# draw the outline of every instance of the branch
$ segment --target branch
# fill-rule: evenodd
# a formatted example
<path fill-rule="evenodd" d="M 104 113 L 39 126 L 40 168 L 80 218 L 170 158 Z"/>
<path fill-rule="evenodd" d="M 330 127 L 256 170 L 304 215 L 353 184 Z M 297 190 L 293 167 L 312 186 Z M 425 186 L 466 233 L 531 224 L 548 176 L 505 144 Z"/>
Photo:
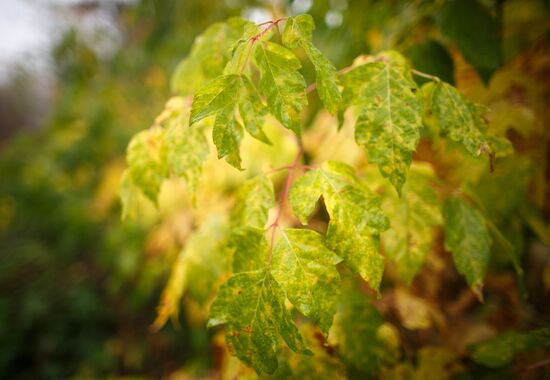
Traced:
<path fill-rule="evenodd" d="M 274 221 L 269 228 L 271 228 L 271 235 L 269 251 L 268 260 L 270 263 L 271 261 L 276 231 L 279 226 L 280 219 L 282 215 L 284 208 L 285 204 L 287 200 L 291 184 L 292 184 L 292 178 L 295 171 L 298 166 L 298 163 L 303 152 L 303 149 L 299 141 L 299 146 L 298 151 L 292 163 L 288 168 L 288 171 L 283 190 L 282 190 L 279 201 L 279 208 L 276 216 Z"/>
<path fill-rule="evenodd" d="M 411 69 L 412 73 L 418 76 L 422 77 L 438 82 L 440 81 L 440 78 L 436 76 L 432 75 L 419 71 L 415 69 Z"/>
<path fill-rule="evenodd" d="M 255 35 L 249 38 L 247 41 L 250 45 L 244 62 L 241 68 L 240 73 L 242 74 L 248 63 L 251 53 L 254 44 L 266 33 L 275 26 L 278 26 L 279 23 L 287 19 L 287 17 L 279 18 L 275 20 L 271 20 L 257 25 L 258 28 L 264 25 L 268 25 Z"/>

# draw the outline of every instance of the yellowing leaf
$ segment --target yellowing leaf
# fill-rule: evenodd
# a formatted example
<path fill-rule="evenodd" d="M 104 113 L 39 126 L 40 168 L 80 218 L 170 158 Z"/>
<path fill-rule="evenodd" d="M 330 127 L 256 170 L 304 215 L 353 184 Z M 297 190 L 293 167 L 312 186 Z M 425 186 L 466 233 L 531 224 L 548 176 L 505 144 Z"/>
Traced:
<path fill-rule="evenodd" d="M 367 281 L 373 289 L 378 290 L 382 275 L 384 265 L 383 258 L 379 252 L 379 233 L 388 228 L 388 221 L 380 208 L 380 199 L 359 183 L 354 174 L 352 168 L 344 164 L 335 162 L 327 162 L 322 168 L 310 171 L 296 181 L 290 192 L 289 200 L 295 213 L 301 221 L 306 221 L 308 216 L 313 210 L 318 199 L 322 194 L 328 212 L 330 216 L 330 221 L 327 233 L 327 245 L 337 253 L 352 270 L 359 274 Z"/>
<path fill-rule="evenodd" d="M 229 60 L 231 47 L 242 37 L 245 30 L 252 28 L 256 28 L 252 22 L 237 18 L 232 18 L 223 23 L 216 23 L 212 25 L 196 38 L 193 44 L 190 55 L 180 62 L 176 68 L 171 80 L 171 85 L 172 91 L 182 95 L 190 95 L 200 88 L 211 79 L 221 75 L 226 64 Z"/>
<path fill-rule="evenodd" d="M 364 86 L 360 97 L 366 101 L 361 105 L 361 112 L 357 121 L 355 136 L 357 143 L 366 147 L 369 157 L 369 162 L 377 164 L 382 175 L 390 181 L 399 193 L 406 180 L 408 170 L 412 160 L 412 153 L 416 148 L 420 137 L 421 119 L 421 104 L 415 92 L 417 88 L 415 82 L 411 79 L 408 66 L 386 59 L 386 62 L 379 62 L 367 63 L 376 70 Z"/>
<path fill-rule="evenodd" d="M 239 112 L 246 130 L 255 138 L 267 144 L 272 144 L 263 131 L 263 127 L 265 116 L 267 112 L 266 106 L 264 105 L 259 96 L 258 91 L 247 76 L 243 75 L 241 79 L 243 83 L 243 90 L 241 96 L 239 99 Z"/>
<path fill-rule="evenodd" d="M 334 66 L 311 42 L 314 25 L 313 18 L 309 15 L 301 15 L 294 17 L 289 17 L 286 22 L 285 28 L 282 38 L 284 44 L 290 48 L 303 47 L 315 68 L 316 74 L 316 87 L 320 98 L 329 112 L 333 114 L 337 114 L 341 100 L 341 95 L 338 86 L 339 81 Z"/>
<path fill-rule="evenodd" d="M 384 204 L 384 209 L 391 221 L 390 227 L 382 236 L 385 254 L 397 264 L 397 268 L 405 284 L 409 285 L 423 264 L 427 255 L 432 249 L 434 227 L 441 223 L 441 213 L 437 195 L 433 188 L 433 183 L 435 179 L 432 169 L 428 166 L 413 165 L 409 174 L 409 178 L 403 189 L 401 198 L 390 192 L 385 193 Z"/>
<path fill-rule="evenodd" d="M 240 143 L 244 134 L 243 129 L 239 122 L 234 118 L 233 107 L 230 106 L 217 114 L 212 131 L 212 137 L 217 149 L 219 159 L 225 157 L 227 162 L 234 167 L 241 170 Z"/>
<path fill-rule="evenodd" d="M 275 205 L 273 186 L 271 180 L 264 175 L 260 175 L 249 180 L 240 188 L 235 201 L 235 206 L 232 213 L 232 222 L 237 226 L 249 226 L 263 228 L 267 222 L 269 209 Z"/>
<path fill-rule="evenodd" d="M 190 126 L 206 117 L 222 112 L 228 112 L 228 108 L 232 110 L 237 102 L 239 90 L 242 82 L 239 75 L 223 75 L 216 78 L 200 89 L 195 95 L 191 109 L 190 122 Z"/>
<path fill-rule="evenodd" d="M 315 324 L 318 324 L 323 332 L 327 333 L 332 323 L 332 319 L 336 309 L 336 302 L 340 286 L 340 276 L 334 266 L 342 260 L 326 247 L 323 237 L 314 231 L 302 229 L 286 229 L 281 232 L 282 236 L 273 249 L 272 267 L 274 277 L 285 290 L 288 298 L 298 309 L 303 314 L 311 318 Z"/>
<path fill-rule="evenodd" d="M 133 137 L 128 147 L 127 154 L 127 161 L 129 173 L 133 184 L 140 188 L 144 195 L 156 204 L 159 191 L 162 183 L 168 174 L 168 169 L 166 161 L 166 149 L 164 143 L 164 130 L 159 127 L 155 127 L 140 132 Z"/>
<path fill-rule="evenodd" d="M 298 135 L 300 134 L 300 112 L 307 103 L 305 91 L 306 85 L 304 79 L 298 70 L 301 66 L 299 61 L 292 52 L 280 45 L 272 42 L 260 41 L 254 46 L 254 56 L 261 73 L 261 78 L 259 84 L 260 90 L 265 94 L 269 111 L 287 128 L 291 130 Z"/>

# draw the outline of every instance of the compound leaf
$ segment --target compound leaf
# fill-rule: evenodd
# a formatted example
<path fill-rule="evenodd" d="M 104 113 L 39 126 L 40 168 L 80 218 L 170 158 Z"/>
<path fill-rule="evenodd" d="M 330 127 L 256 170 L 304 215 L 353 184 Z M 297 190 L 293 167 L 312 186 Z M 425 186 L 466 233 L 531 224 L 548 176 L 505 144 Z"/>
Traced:
<path fill-rule="evenodd" d="M 381 210 L 380 199 L 359 183 L 354 174 L 352 168 L 344 164 L 328 161 L 322 168 L 311 171 L 295 182 L 290 193 L 289 200 L 294 211 L 301 220 L 306 220 L 308 213 L 312 211 L 320 195 L 322 195 L 330 218 L 327 234 L 327 245 L 339 255 L 351 269 L 362 276 L 370 284 L 372 288 L 377 290 L 382 277 L 384 263 L 379 251 L 379 233 L 388 228 L 388 220 Z"/>
<path fill-rule="evenodd" d="M 236 247 L 234 266 L 234 270 L 246 270 L 235 274 L 221 286 L 211 309 L 208 327 L 224 324 L 226 340 L 231 352 L 246 364 L 254 368 L 258 374 L 263 372 L 272 373 L 277 369 L 278 363 L 277 357 L 278 337 L 281 336 L 286 343 L 293 351 L 305 354 L 311 353 L 306 347 L 290 313 L 286 308 L 284 291 L 274 278 L 263 261 L 268 253 L 268 246 L 261 229 L 245 228 L 232 237 L 232 246 Z"/>

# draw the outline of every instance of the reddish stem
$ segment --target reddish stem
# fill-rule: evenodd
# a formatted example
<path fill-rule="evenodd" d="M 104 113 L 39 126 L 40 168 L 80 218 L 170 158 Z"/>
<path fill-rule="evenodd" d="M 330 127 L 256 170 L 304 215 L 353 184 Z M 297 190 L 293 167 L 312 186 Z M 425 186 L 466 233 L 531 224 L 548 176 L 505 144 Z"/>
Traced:
<path fill-rule="evenodd" d="M 279 208 L 276 216 L 274 222 L 270 225 L 271 231 L 271 235 L 269 253 L 268 258 L 269 262 L 271 261 L 276 231 L 279 226 L 280 219 L 282 215 L 292 182 L 292 178 L 295 171 L 299 165 L 297 165 L 303 152 L 302 148 L 300 143 L 298 151 L 292 163 L 288 168 L 288 171 L 283 190 L 282 190 L 279 201 Z"/>
<path fill-rule="evenodd" d="M 248 63 L 251 53 L 254 44 L 268 31 L 273 27 L 276 26 L 282 21 L 287 20 L 286 16 L 285 18 L 281 18 L 274 20 L 269 21 L 256 25 L 259 27 L 264 25 L 268 25 L 255 35 L 249 38 L 248 42 L 250 43 L 245 60 L 241 69 L 240 72 L 242 74 Z"/>

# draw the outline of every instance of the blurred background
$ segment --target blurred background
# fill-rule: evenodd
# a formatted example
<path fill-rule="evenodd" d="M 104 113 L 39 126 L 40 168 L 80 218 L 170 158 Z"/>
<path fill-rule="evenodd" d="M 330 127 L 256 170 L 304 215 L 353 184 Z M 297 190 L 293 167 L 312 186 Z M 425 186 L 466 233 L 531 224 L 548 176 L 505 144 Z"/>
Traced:
<path fill-rule="evenodd" d="M 166 283 L 175 254 L 166 247 L 164 231 L 157 228 L 155 222 L 121 222 L 117 192 L 127 143 L 134 133 L 149 126 L 171 94 L 170 74 L 189 51 L 194 38 L 212 23 L 236 15 L 262 23 L 277 15 L 311 13 L 317 22 L 315 37 L 318 46 L 339 68 L 346 67 L 358 54 L 376 52 L 391 47 L 406 53 L 417 68 L 457 84 L 476 100 L 497 107 L 492 116 L 536 166 L 529 176 L 537 184 L 530 192 L 539 213 L 532 225 L 542 231 L 548 216 L 548 129 L 550 88 L 549 1 L 480 1 L 503 38 L 489 43 L 484 57 L 472 59 L 448 37 L 433 31 L 438 19 L 432 13 L 433 1 L 315 0 L 1 0 L 0 5 L 0 379 L 38 379 L 124 377 L 162 378 L 215 367 L 210 333 L 181 315 L 178 329 L 169 323 L 159 332 L 150 331 L 162 289 Z M 533 249 L 548 253 L 547 246 L 536 243 Z M 306 68 L 306 76 L 311 83 L 311 68 Z"/>

